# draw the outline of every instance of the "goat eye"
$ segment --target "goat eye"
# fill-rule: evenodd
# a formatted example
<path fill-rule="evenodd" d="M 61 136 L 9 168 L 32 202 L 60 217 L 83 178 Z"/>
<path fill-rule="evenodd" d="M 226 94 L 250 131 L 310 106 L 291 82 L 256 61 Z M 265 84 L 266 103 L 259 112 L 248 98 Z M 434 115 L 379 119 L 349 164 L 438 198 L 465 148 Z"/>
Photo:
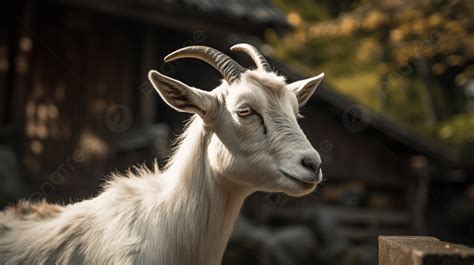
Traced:
<path fill-rule="evenodd" d="M 252 114 L 253 114 L 253 112 L 251 108 L 247 107 L 237 110 L 237 112 L 238 116 L 242 117 L 246 117 Z"/>

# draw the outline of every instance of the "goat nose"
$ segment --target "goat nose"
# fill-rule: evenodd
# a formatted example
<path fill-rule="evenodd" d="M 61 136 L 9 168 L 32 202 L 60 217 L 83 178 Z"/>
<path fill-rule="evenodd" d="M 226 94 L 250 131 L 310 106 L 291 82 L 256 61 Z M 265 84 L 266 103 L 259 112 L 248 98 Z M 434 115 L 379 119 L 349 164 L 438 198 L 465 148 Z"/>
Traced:
<path fill-rule="evenodd" d="M 307 168 L 313 172 L 318 172 L 320 168 L 321 164 L 321 160 L 317 157 L 311 156 L 304 156 L 301 162 L 303 166 Z"/>

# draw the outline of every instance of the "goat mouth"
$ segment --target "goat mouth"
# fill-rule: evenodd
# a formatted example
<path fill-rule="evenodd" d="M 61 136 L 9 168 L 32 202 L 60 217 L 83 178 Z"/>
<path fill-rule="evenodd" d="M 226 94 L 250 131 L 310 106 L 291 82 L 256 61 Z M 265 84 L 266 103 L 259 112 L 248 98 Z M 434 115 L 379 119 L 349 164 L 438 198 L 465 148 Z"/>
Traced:
<path fill-rule="evenodd" d="M 295 182 L 296 182 L 301 185 L 305 188 L 310 188 L 314 187 L 317 183 L 313 182 L 307 182 L 299 179 L 284 171 L 280 169 L 281 170 L 279 170 L 281 174 Z"/>

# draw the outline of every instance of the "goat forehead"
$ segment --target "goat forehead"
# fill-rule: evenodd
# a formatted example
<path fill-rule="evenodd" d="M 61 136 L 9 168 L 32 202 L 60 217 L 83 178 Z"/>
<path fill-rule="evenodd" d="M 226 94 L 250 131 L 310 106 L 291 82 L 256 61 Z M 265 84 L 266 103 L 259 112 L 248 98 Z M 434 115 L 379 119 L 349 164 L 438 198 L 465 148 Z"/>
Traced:
<path fill-rule="evenodd" d="M 240 105 L 247 104 L 259 111 L 270 114 L 271 113 L 280 113 L 287 117 L 292 118 L 290 119 L 296 118 L 298 111 L 298 103 L 295 94 L 291 91 L 284 87 L 277 92 L 275 90 L 253 83 L 241 83 L 239 87 L 231 88 L 226 95 L 227 106 L 231 109 L 234 109 Z"/>
<path fill-rule="evenodd" d="M 273 72 L 268 72 L 257 70 L 251 70 L 253 71 L 248 71 L 243 74 L 242 79 L 245 82 L 260 87 L 265 88 L 268 92 L 273 93 L 279 93 L 286 88 L 286 82 L 285 77 L 278 75 Z"/>
<path fill-rule="evenodd" d="M 277 75 L 276 73 L 257 70 L 255 70 L 244 72 L 239 83 L 226 89 L 225 98 L 228 107 L 233 108 L 243 103 L 246 103 L 265 113 L 282 113 L 291 119 L 296 119 L 298 111 L 298 103 L 295 94 L 286 88 L 286 84 L 285 77 Z"/>
<path fill-rule="evenodd" d="M 278 93 L 271 93 L 268 89 L 257 86 L 244 86 L 239 89 L 237 89 L 228 94 L 227 97 L 228 105 L 232 108 L 238 106 L 242 104 L 247 104 L 259 111 L 268 112 L 281 112 L 289 114 L 296 114 L 298 110 L 298 106 L 297 102 L 296 97 L 293 93 L 285 88 Z"/>
<path fill-rule="evenodd" d="M 239 87 L 231 88 L 228 92 L 226 96 L 226 100 L 229 106 L 234 107 L 239 105 L 243 103 L 248 104 L 255 107 L 266 108 L 268 105 L 268 101 L 266 93 L 261 89 L 257 87 L 247 84 L 240 84 Z"/>
<path fill-rule="evenodd" d="M 255 88 L 259 88 L 265 90 L 266 94 L 278 96 L 283 92 L 287 90 L 286 85 L 285 77 L 277 75 L 276 73 L 256 70 L 251 70 L 253 71 L 248 71 L 242 74 L 240 85 L 244 87 L 249 88 L 255 91 L 254 87 Z"/>

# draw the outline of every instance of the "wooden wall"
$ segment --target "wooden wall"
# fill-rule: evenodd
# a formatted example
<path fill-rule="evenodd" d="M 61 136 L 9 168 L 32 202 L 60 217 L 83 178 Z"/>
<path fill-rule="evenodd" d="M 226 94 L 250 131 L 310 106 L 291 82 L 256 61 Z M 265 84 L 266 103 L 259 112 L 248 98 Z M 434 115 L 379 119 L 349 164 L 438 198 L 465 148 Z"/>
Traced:
<path fill-rule="evenodd" d="M 30 184 L 30 190 L 34 197 L 42 195 L 51 199 L 85 196 L 96 190 L 101 181 L 100 177 L 112 168 L 110 158 L 114 151 L 113 144 L 123 130 L 120 126 L 133 127 L 137 122 L 134 118 L 136 113 L 137 97 L 134 89 L 138 90 L 140 84 L 137 75 L 141 58 L 139 52 L 140 29 L 136 24 L 84 10 L 73 9 L 53 4 L 36 5 L 33 18 L 27 31 L 32 47 L 32 53 L 25 85 L 25 95 L 23 99 L 24 115 L 23 119 L 25 140 L 22 150 L 26 181 Z M 130 125 L 120 123 L 124 119 L 131 118 Z"/>
<path fill-rule="evenodd" d="M 29 190 L 27 194 L 31 199 L 46 198 L 55 201 L 82 198 L 97 193 L 105 176 L 116 170 L 124 170 L 134 164 L 153 161 L 154 156 L 144 151 L 132 152 L 123 148 L 130 148 L 130 137 L 140 137 L 152 123 L 159 122 L 179 127 L 184 116 L 177 116 L 163 103 L 157 103 L 158 96 L 147 80 L 147 72 L 152 68 L 178 77 L 187 76 L 191 84 L 195 81 L 210 85 L 206 77 L 216 75 L 215 85 L 218 83 L 217 74 L 210 68 L 199 68 L 201 62 L 192 61 L 188 67 L 178 67 L 181 63 L 164 64 L 162 58 L 177 48 L 192 45 L 207 44 L 208 35 L 198 29 L 187 32 L 169 28 L 149 25 L 140 22 L 90 10 L 48 2 L 40 4 L 35 1 L 28 1 L 31 5 L 22 11 L 30 15 L 19 27 L 20 35 L 19 40 L 29 47 L 27 53 L 18 55 L 24 59 L 25 70 L 15 75 L 18 81 L 14 86 L 15 90 L 24 92 L 17 94 L 18 102 L 14 108 L 17 113 L 15 120 L 19 125 L 17 139 L 21 139 L 21 146 L 17 149 L 24 169 L 23 174 Z M 194 70 L 195 75 L 188 75 L 190 67 Z"/>
<path fill-rule="evenodd" d="M 5 127 L 13 123 L 12 107 L 13 103 L 13 89 L 14 75 L 16 71 L 15 55 L 20 47 L 19 42 L 19 32 L 20 16 L 23 5 L 23 1 L 16 1 L 3 3 L 0 7 L 0 128 Z"/>

